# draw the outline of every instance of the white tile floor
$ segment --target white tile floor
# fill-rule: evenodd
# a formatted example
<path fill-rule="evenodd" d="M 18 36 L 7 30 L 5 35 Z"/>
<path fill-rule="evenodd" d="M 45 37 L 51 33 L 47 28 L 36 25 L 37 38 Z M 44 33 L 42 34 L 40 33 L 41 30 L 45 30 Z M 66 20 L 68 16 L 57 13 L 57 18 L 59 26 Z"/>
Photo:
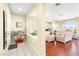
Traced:
<path fill-rule="evenodd" d="M 20 43 L 19 45 L 18 43 L 18 48 L 13 49 L 9 50 L 7 54 L 4 54 L 4 56 L 35 56 L 35 54 L 31 49 L 26 43 Z"/>

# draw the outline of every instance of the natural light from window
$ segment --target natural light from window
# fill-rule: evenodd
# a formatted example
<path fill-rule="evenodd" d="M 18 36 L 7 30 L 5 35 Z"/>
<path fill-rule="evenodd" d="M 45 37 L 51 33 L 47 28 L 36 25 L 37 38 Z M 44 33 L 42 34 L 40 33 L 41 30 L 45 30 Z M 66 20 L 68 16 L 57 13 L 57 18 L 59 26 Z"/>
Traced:
<path fill-rule="evenodd" d="M 76 29 L 76 21 L 74 20 L 68 20 L 70 21 L 66 21 L 65 24 L 65 28 L 68 29 Z"/>

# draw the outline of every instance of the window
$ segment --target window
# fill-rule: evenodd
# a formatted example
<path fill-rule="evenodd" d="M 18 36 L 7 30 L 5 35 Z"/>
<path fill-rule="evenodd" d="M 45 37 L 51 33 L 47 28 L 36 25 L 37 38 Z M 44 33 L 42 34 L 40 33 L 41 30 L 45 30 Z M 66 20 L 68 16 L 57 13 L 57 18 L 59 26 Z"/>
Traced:
<path fill-rule="evenodd" d="M 68 30 L 72 30 L 76 29 L 76 21 L 74 20 L 70 20 L 72 21 L 66 21 L 65 24 L 65 28 Z"/>

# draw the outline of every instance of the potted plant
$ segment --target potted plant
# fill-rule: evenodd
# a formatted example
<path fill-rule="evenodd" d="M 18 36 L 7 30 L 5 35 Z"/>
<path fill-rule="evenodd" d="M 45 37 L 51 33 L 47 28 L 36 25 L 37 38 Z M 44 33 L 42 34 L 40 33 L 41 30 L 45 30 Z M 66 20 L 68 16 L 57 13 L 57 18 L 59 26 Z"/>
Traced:
<path fill-rule="evenodd" d="M 37 35 L 37 31 L 35 31 L 31 33 L 31 35 L 36 36 Z"/>

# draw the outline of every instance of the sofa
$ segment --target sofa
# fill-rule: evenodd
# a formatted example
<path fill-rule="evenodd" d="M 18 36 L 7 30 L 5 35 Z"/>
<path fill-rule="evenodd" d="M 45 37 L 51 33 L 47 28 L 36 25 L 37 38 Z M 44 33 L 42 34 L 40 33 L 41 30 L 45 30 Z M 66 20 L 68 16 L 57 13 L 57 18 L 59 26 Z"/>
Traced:
<path fill-rule="evenodd" d="M 56 41 L 63 42 L 61 43 L 65 43 L 72 40 L 73 34 L 73 32 L 69 31 L 65 31 L 67 32 L 57 32 L 56 35 Z"/>

